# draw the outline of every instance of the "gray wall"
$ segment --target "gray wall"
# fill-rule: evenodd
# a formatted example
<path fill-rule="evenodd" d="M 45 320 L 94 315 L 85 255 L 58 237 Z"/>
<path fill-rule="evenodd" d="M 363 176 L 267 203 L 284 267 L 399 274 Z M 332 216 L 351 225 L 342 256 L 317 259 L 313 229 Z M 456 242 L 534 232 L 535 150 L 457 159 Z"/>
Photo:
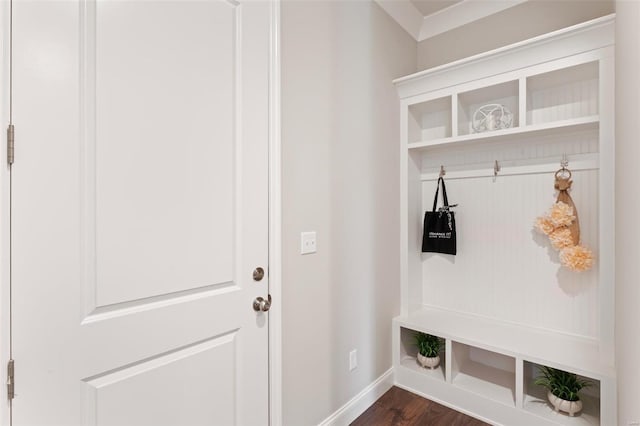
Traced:
<path fill-rule="evenodd" d="M 640 181 L 640 123 L 638 111 L 638 103 L 640 96 L 640 3 L 635 0 L 616 1 L 616 4 L 616 207 L 616 351 L 618 378 L 618 424 L 623 425 L 640 424 L 640 341 L 638 329 L 640 322 L 640 237 L 640 199 L 638 195 L 638 185 Z"/>
<path fill-rule="evenodd" d="M 391 367 L 391 318 L 399 313 L 399 102 L 391 79 L 416 71 L 416 43 L 374 3 L 369 1 L 283 1 L 281 8 L 282 96 L 283 326 L 283 421 L 285 425 L 312 425 L 324 420 Z M 317 254 L 299 255 L 300 231 L 317 231 Z M 357 348 L 359 367 L 349 373 L 348 352 Z"/>
<path fill-rule="evenodd" d="M 310 425 L 320 423 L 391 367 L 391 318 L 399 312 L 399 241 L 398 100 L 391 79 L 495 48 L 618 11 L 616 59 L 617 204 L 616 208 L 617 266 L 617 361 L 619 373 L 619 425 L 640 420 L 640 407 L 637 402 L 640 391 L 640 341 L 635 337 L 640 318 L 640 268 L 638 261 L 640 202 L 633 194 L 640 179 L 637 108 L 640 91 L 640 52 L 636 46 L 640 37 L 640 1 L 559 0 L 551 1 L 534 0 L 417 44 L 375 4 L 369 1 L 315 1 L 283 0 L 282 7 L 283 293 L 283 420 L 285 425 Z M 318 231 L 318 253 L 304 256 L 299 254 L 299 233 L 310 230 Z M 348 372 L 348 351 L 358 349 L 359 367 L 353 372 Z"/>
<path fill-rule="evenodd" d="M 520 41 L 612 13 L 615 7 L 613 0 L 531 0 L 496 14 L 423 41 L 418 44 L 418 69 L 422 70 L 480 53 Z"/>

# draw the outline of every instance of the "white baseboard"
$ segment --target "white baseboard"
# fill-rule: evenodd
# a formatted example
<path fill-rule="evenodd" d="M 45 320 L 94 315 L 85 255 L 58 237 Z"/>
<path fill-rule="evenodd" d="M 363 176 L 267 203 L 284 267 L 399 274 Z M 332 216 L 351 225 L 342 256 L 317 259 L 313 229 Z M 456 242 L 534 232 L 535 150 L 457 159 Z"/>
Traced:
<path fill-rule="evenodd" d="M 326 419 L 319 424 L 319 426 L 347 426 L 359 416 L 394 385 L 394 381 L 393 368 L 390 368 L 378 378 L 344 405 Z"/>

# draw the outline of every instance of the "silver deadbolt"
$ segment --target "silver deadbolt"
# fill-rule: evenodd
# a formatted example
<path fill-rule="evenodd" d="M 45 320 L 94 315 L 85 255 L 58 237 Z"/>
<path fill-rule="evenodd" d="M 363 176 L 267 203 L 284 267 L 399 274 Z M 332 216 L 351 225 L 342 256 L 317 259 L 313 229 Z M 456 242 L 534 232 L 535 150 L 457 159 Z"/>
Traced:
<path fill-rule="evenodd" d="M 270 310 L 272 299 L 270 293 L 267 300 L 261 297 L 258 297 L 254 300 L 253 305 L 253 309 L 258 312 L 266 312 Z"/>
<path fill-rule="evenodd" d="M 264 269 L 261 267 L 257 267 L 253 272 L 253 280 L 256 281 L 260 281 L 263 279 L 264 275 Z"/>

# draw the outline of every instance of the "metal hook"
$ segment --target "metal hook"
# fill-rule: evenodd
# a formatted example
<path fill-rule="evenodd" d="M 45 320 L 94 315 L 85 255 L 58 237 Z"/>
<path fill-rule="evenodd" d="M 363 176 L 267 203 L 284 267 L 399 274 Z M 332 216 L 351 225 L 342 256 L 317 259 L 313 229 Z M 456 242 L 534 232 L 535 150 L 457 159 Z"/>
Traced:
<path fill-rule="evenodd" d="M 563 153 L 562 158 L 560 163 L 561 167 L 562 168 L 555 173 L 556 180 L 559 176 L 566 179 L 570 179 L 572 174 L 571 175 L 571 171 L 568 168 L 569 162 L 566 153 Z M 567 176 L 566 178 L 563 176 Z"/>
<path fill-rule="evenodd" d="M 440 168 L 439 177 L 441 177 L 445 176 L 446 172 L 443 166 L 441 164 Z"/>
<path fill-rule="evenodd" d="M 494 165 L 494 178 L 497 177 L 498 173 L 501 169 L 501 168 L 497 160 L 495 160 Z"/>

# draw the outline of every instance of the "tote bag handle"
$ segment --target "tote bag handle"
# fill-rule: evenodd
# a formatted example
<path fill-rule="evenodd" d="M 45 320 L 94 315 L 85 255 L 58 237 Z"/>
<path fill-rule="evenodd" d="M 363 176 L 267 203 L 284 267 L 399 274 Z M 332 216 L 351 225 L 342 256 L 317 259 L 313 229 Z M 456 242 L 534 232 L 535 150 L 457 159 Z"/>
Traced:
<path fill-rule="evenodd" d="M 440 185 L 442 186 L 444 207 L 448 207 L 449 206 L 448 201 L 445 184 L 443 177 L 439 177 L 437 185 L 437 189 L 435 195 L 433 203 L 432 211 L 435 213 L 437 204 Z"/>

